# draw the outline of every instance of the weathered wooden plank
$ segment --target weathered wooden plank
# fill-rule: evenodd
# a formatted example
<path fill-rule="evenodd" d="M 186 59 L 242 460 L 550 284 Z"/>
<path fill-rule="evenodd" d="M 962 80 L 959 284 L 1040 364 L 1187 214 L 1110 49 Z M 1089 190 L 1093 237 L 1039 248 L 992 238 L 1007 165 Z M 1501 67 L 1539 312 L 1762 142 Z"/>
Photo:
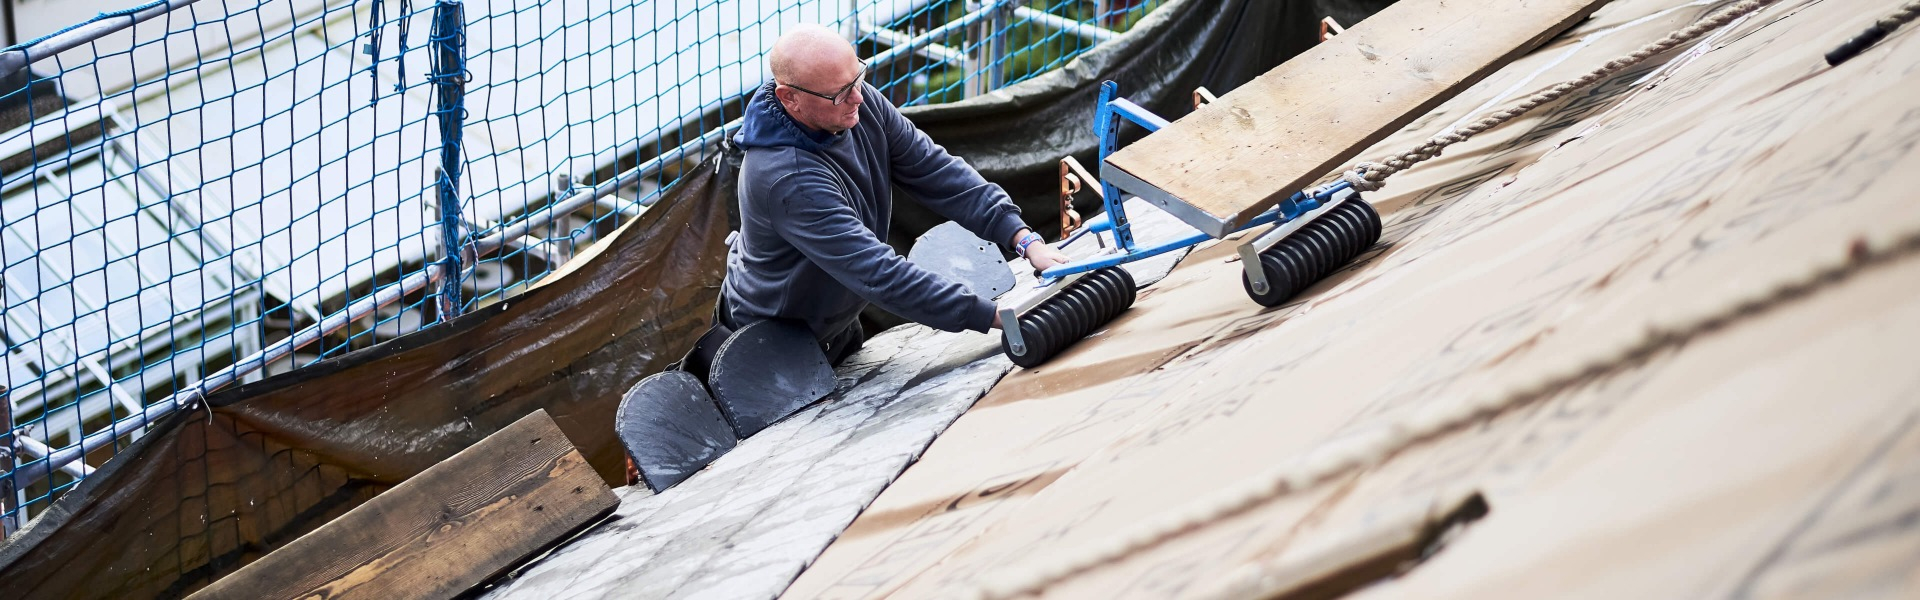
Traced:
<path fill-rule="evenodd" d="M 1202 231 L 1221 236 L 1314 181 L 1504 65 L 1586 17 L 1608 0 L 1403 0 L 1108 158 L 1102 172 L 1110 178 L 1135 178 L 1165 193 L 1122 187 L 1155 202 Z"/>
<path fill-rule="evenodd" d="M 467 591 L 613 509 L 619 502 L 544 411 L 536 411 L 324 526 L 203 589 L 192 598 L 218 599 L 325 598 L 450 598 Z"/>

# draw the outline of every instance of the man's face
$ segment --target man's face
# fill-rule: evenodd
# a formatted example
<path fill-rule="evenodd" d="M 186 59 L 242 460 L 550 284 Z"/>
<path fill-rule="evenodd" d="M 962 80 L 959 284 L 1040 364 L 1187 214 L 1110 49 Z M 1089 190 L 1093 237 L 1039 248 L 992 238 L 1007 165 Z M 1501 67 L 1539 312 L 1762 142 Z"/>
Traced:
<path fill-rule="evenodd" d="M 799 122 L 813 128 L 838 133 L 854 127 L 859 121 L 859 108 L 865 102 L 860 83 L 864 77 L 866 65 L 850 57 L 829 62 L 804 71 L 796 81 L 782 81 L 776 94 L 789 114 Z"/>

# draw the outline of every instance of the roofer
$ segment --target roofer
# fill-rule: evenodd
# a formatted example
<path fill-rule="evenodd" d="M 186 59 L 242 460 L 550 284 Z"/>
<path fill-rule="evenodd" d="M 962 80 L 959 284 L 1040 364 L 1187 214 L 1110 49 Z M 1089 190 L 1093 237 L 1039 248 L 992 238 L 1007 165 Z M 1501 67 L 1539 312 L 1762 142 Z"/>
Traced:
<path fill-rule="evenodd" d="M 781 318 L 803 322 L 816 335 L 831 363 L 838 364 L 864 342 L 857 316 L 869 302 L 900 316 L 944 331 L 985 331 L 1000 326 L 993 301 L 971 293 L 965 286 L 915 266 L 886 245 L 894 185 L 910 194 L 923 205 L 984 238 L 1012 249 L 1039 270 L 1069 261 L 1023 224 L 1018 209 L 1004 190 L 930 140 L 865 79 L 868 69 L 848 42 L 824 26 L 800 25 L 777 40 L 768 57 L 774 79 L 752 95 L 734 142 L 745 151 L 739 183 L 741 230 L 730 249 L 718 320 L 730 330 L 764 319 Z"/>

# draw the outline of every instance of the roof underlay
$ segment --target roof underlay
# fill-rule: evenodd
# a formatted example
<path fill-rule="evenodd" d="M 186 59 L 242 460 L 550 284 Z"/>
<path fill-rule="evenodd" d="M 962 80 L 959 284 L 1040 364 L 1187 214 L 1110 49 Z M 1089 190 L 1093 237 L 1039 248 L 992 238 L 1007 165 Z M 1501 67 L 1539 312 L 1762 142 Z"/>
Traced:
<path fill-rule="evenodd" d="M 1380 245 L 1288 306 L 1263 311 L 1244 296 L 1231 241 L 1200 247 L 1110 326 L 1037 370 L 1014 370 L 940 436 L 787 590 L 786 597 L 948 596 L 1008 578 L 1020 568 L 1109 547 L 1138 524 L 1193 513 L 1235 486 L 1351 450 L 1359 438 L 1382 459 L 1291 490 L 1049 585 L 1049 595 L 1110 598 L 1205 595 L 1253 567 L 1303 561 L 1324 541 L 1461 488 L 1481 491 L 1492 509 L 1422 564 L 1361 597 L 1912 596 L 1919 562 L 1920 374 L 1911 368 L 1920 344 L 1920 213 L 1911 200 L 1920 184 L 1920 42 L 1908 27 L 1849 63 L 1829 69 L 1820 57 L 1892 5 L 1783 0 L 1727 28 L 1457 146 L 1368 195 L 1386 222 Z M 1718 3 L 1620 0 L 1362 154 L 1369 159 L 1411 146 L 1457 122 L 1581 73 L 1693 21 Z M 1434 431 L 1433 424 L 1458 413 L 1480 415 Z M 1340 93 L 1337 80 L 1312 93 Z"/>
<path fill-rule="evenodd" d="M 1042 591 L 1062 597 L 1235 597 L 1235 582 L 1329 560 L 1328 546 L 1464 490 L 1479 491 L 1492 509 L 1422 563 L 1361 597 L 1913 596 L 1919 555 L 1920 373 L 1910 369 L 1920 337 L 1920 213 L 1909 200 L 1920 183 L 1920 43 L 1908 27 L 1842 67 L 1826 68 L 1820 54 L 1865 27 L 1880 8 L 1788 0 L 1464 143 L 1367 194 L 1386 222 L 1380 244 L 1288 306 L 1264 311 L 1245 297 L 1231 241 L 1201 246 L 1166 274 L 1168 259 L 1131 267 L 1148 286 L 1128 313 L 1039 369 L 1011 371 L 992 337 L 903 327 L 878 336 L 839 373 L 841 388 L 825 401 L 755 436 L 685 483 L 657 496 L 629 487 L 615 516 L 495 587 L 488 597 L 877 597 L 949 597 L 1017 579 L 1024 569 L 1115 547 L 1143 524 L 1185 519 L 1195 526 L 1049 584 Z M 1689 23 L 1720 3 L 1620 0 L 1361 154 L 1370 159 L 1409 147 L 1449 126 L 1579 74 Z M 1277 478 L 1294 480 L 1234 514 L 1215 514 L 1224 493 Z M 1181 233 L 1162 213 L 1133 212 L 1144 242 Z M 1339 94 L 1338 81 L 1308 91 Z"/>

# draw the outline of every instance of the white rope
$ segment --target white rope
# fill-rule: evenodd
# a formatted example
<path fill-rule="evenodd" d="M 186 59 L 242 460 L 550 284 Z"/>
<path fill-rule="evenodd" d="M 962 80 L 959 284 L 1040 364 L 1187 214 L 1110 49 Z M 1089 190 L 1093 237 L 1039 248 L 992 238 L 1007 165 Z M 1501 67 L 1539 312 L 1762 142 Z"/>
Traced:
<path fill-rule="evenodd" d="M 1914 0 L 1903 5 L 1892 13 L 1876 21 L 1876 26 L 1890 33 L 1901 26 L 1920 17 L 1920 0 Z"/>
<path fill-rule="evenodd" d="M 1856 268 L 1869 253 L 1862 251 L 1837 266 L 1825 265 L 1812 270 L 1810 275 L 1762 292 L 1717 312 L 1669 326 L 1652 325 L 1640 339 L 1629 338 L 1612 352 L 1602 352 L 1599 359 L 1546 374 L 1531 384 L 1515 386 L 1507 393 L 1485 395 L 1451 403 L 1436 404 L 1390 424 L 1325 444 L 1304 458 L 1280 465 L 1174 511 L 1159 514 L 1126 531 L 1072 553 L 990 574 L 972 597 L 995 599 L 1035 594 L 1056 582 L 1102 564 L 1121 559 L 1206 524 L 1224 519 L 1283 496 L 1316 486 L 1335 477 L 1373 467 L 1405 448 L 1542 398 L 1567 385 L 1601 375 L 1625 363 L 1671 347 L 1691 337 L 1723 327 L 1736 318 L 1762 309 L 1786 297 L 1798 297 L 1820 284 L 1836 278 L 1835 271 Z M 1361 162 L 1343 178 L 1362 191 L 1377 190 L 1387 176 L 1438 155 L 1442 150 L 1637 63 L 1664 52 L 1763 8 L 1773 0 L 1744 0 L 1575 79 L 1557 85 L 1512 108 L 1496 112 L 1463 129 L 1451 129 L 1381 164 Z M 1895 246 L 1896 250 L 1920 246 L 1920 236 L 1910 236 Z"/>
<path fill-rule="evenodd" d="M 1385 178 L 1421 162 L 1439 156 L 1446 147 L 1463 141 L 1573 92 L 1592 85 L 1626 68 L 1658 55 L 1756 11 L 1773 0 L 1743 0 L 1628 54 L 1615 59 L 1578 78 L 1561 83 L 1534 95 L 1518 105 L 1492 113 L 1463 128 L 1449 128 L 1418 146 L 1385 159 L 1384 163 L 1358 162 L 1340 177 L 1359 191 L 1374 191 L 1383 187 Z"/>

